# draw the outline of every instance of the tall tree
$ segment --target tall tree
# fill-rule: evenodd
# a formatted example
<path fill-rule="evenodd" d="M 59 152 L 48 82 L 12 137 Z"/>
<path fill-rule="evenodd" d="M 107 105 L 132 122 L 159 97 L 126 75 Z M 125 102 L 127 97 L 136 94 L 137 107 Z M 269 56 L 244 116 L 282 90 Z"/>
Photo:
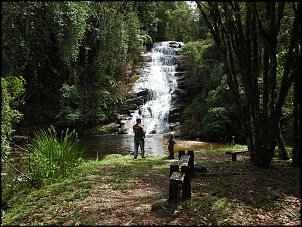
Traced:
<path fill-rule="evenodd" d="M 220 50 L 224 63 L 229 87 L 235 102 L 238 112 L 241 124 L 251 156 L 251 163 L 257 166 L 265 168 L 269 167 L 272 159 L 277 142 L 277 133 L 283 105 L 289 90 L 293 83 L 300 73 L 300 56 L 301 52 L 300 39 L 300 2 L 204 2 L 196 1 L 203 18 L 206 22 L 215 41 Z"/>
<path fill-rule="evenodd" d="M 300 90 L 301 86 L 301 81 L 300 77 L 297 77 L 295 82 L 294 85 L 293 104 L 294 102 L 294 124 L 293 135 L 294 139 L 293 156 L 293 160 L 292 164 L 296 166 L 300 166 L 301 161 L 300 138 L 300 132 L 301 120 L 300 122 L 301 113 L 300 109 L 301 103 L 301 94 Z"/>

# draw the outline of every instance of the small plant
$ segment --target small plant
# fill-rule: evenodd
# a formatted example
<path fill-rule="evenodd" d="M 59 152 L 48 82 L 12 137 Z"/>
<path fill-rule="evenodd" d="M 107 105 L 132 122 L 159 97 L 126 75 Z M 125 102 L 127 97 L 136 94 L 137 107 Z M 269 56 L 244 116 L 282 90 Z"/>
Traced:
<path fill-rule="evenodd" d="M 14 201 L 17 201 L 27 189 L 28 188 L 26 182 L 23 182 L 14 175 L 10 174 L 9 174 L 5 176 L 1 176 L 1 205 L 2 209 L 7 209 L 5 208 L 9 207 L 10 203 Z"/>

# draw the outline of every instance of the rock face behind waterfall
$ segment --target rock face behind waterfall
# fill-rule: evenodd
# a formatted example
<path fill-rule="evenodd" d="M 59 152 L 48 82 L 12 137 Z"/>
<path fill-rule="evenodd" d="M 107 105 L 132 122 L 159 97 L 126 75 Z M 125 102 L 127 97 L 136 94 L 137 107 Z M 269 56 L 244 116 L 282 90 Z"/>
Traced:
<path fill-rule="evenodd" d="M 179 136 L 184 136 L 188 133 L 182 129 L 182 120 L 181 116 L 183 111 L 187 106 L 190 102 L 191 98 L 187 96 L 189 95 L 188 89 L 184 83 L 186 75 L 186 72 L 182 68 L 180 63 L 179 65 L 179 54 L 180 48 L 184 45 L 181 42 L 169 41 L 168 46 L 173 49 L 175 54 L 173 56 L 175 64 L 175 70 L 174 77 L 177 83 L 177 87 L 171 92 L 171 96 L 170 107 L 168 115 L 168 121 L 169 125 L 174 126 L 176 131 Z M 148 89 L 145 85 L 148 79 L 148 75 L 152 62 L 151 51 L 141 56 L 144 58 L 144 62 L 143 66 L 140 70 L 139 75 L 140 76 L 133 86 L 132 93 L 132 98 L 127 100 L 120 106 L 118 110 L 119 116 L 119 120 L 120 128 L 119 133 L 127 133 L 126 129 L 124 126 L 125 122 L 129 121 L 135 111 L 136 111 L 141 107 L 148 101 L 150 93 Z"/>

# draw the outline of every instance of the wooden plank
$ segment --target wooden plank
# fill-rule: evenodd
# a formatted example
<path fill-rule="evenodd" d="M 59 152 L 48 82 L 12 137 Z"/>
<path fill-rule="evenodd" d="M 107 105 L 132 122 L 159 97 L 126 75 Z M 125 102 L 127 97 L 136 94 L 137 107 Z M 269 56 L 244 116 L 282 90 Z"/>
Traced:
<path fill-rule="evenodd" d="M 239 150 L 235 151 L 227 151 L 224 153 L 229 154 L 234 154 L 245 153 L 248 151 L 244 150 Z"/>
<path fill-rule="evenodd" d="M 245 150 L 238 150 L 236 151 L 227 151 L 224 153 L 229 154 L 233 155 L 232 156 L 232 161 L 236 162 L 237 160 L 237 154 L 244 153 L 248 152 Z"/>
<path fill-rule="evenodd" d="M 180 159 L 180 160 L 184 160 L 189 161 L 190 155 L 182 155 Z"/>
<path fill-rule="evenodd" d="M 179 183 L 178 181 L 170 179 L 169 190 L 169 195 L 168 202 L 170 203 L 178 201 L 178 196 L 180 192 Z"/>
<path fill-rule="evenodd" d="M 182 155 L 179 161 L 179 166 L 188 166 L 190 157 L 190 155 Z"/>
<path fill-rule="evenodd" d="M 174 165 L 170 165 L 170 176 L 169 174 L 170 178 L 173 173 L 174 172 L 180 172 L 179 169 L 179 165 L 178 165 L 172 164 Z"/>
<path fill-rule="evenodd" d="M 186 173 L 177 172 L 173 172 L 170 178 L 170 180 L 172 180 L 179 181 L 183 183 L 184 182 L 185 174 Z"/>

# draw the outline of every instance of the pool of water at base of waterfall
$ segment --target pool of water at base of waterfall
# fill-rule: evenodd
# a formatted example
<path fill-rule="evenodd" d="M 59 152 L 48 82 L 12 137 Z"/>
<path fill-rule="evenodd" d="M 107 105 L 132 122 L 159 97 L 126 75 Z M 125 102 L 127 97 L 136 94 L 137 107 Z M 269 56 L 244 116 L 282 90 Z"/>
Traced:
<path fill-rule="evenodd" d="M 87 134 L 80 137 L 80 147 L 87 147 L 85 152 L 82 157 L 86 160 L 95 160 L 97 157 L 100 161 L 105 155 L 110 154 L 133 155 L 134 139 L 134 135 L 126 134 L 112 134 L 108 135 L 92 134 Z M 145 140 L 145 148 L 147 156 L 150 155 L 163 158 L 169 155 L 167 144 L 166 146 L 167 137 L 164 137 L 165 133 L 161 134 L 147 134 Z M 174 151 L 184 150 L 207 149 L 217 149 L 222 145 L 218 143 L 204 142 L 188 140 L 180 138 L 176 138 L 177 144 L 175 144 Z M 6 173 L 7 168 L 7 164 L 3 162 L 1 165 L 1 173 Z M 179 157 L 176 154 L 175 158 Z M 140 154 L 140 148 L 139 150 L 139 156 Z"/>
<path fill-rule="evenodd" d="M 80 140 L 80 146 L 87 146 L 86 151 L 83 156 L 84 159 L 94 159 L 98 158 L 101 159 L 107 154 L 133 155 L 134 145 L 134 135 L 128 134 L 112 134 L 108 135 L 88 134 L 81 137 Z M 147 134 L 145 140 L 145 149 L 147 156 L 150 155 L 158 157 L 166 157 L 169 155 L 168 148 L 166 144 L 167 138 L 164 133 L 162 134 Z M 183 150 L 208 149 L 218 149 L 222 144 L 216 143 L 196 141 L 192 141 L 180 138 L 176 138 L 177 144 L 175 144 L 174 151 Z M 140 147 L 139 149 L 139 156 L 140 154 Z"/>
<path fill-rule="evenodd" d="M 105 135 L 91 134 L 87 134 L 80 138 L 80 146 L 86 147 L 86 151 L 83 156 L 84 159 L 94 159 L 98 157 L 100 159 L 107 154 L 123 154 L 121 155 L 133 154 L 134 146 L 134 135 L 128 134 L 116 134 L 118 135 L 112 134 Z M 163 157 L 168 156 L 167 144 L 165 145 L 167 139 L 165 139 L 163 134 L 147 134 L 145 140 L 145 149 L 147 156 L 150 155 L 158 157 Z M 139 156 L 140 154 L 140 147 L 139 149 Z"/>

